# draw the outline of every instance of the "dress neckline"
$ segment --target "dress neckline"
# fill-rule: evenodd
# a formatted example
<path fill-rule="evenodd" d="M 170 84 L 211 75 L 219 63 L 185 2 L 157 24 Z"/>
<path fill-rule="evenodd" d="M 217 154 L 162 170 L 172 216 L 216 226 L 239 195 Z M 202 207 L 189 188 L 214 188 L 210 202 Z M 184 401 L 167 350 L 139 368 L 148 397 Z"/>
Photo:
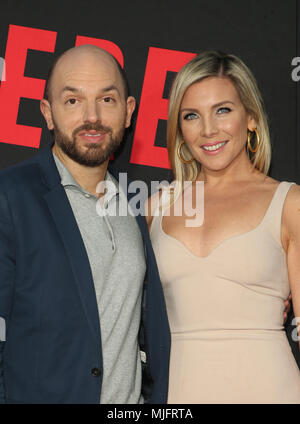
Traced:
<path fill-rule="evenodd" d="M 277 185 L 270 202 L 266 210 L 262 219 L 258 225 L 252 229 L 245 232 L 234 235 L 227 238 L 222 241 L 215 247 L 211 251 L 208 255 L 204 256 L 199 256 L 195 254 L 182 242 L 175 237 L 168 234 L 164 231 L 162 225 L 162 221 L 164 216 L 162 212 L 159 225 L 161 233 L 172 242 L 178 245 L 186 251 L 189 255 L 198 260 L 203 260 L 208 259 L 221 247 L 228 242 L 234 239 L 242 237 L 258 231 L 265 221 L 268 214 L 271 209 L 274 202 L 280 186 L 285 182 L 283 181 Z"/>

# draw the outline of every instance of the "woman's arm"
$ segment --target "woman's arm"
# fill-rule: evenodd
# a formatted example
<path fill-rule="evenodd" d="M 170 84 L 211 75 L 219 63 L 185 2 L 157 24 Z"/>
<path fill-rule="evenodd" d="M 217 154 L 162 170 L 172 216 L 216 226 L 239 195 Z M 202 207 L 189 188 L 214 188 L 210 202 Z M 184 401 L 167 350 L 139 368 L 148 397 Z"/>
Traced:
<path fill-rule="evenodd" d="M 300 347 L 300 272 L 300 186 L 293 186 L 288 193 L 284 207 L 282 219 L 282 238 L 283 246 L 286 251 L 288 272 L 291 292 L 292 296 L 293 308 L 298 330 L 298 337 L 299 349 Z"/>

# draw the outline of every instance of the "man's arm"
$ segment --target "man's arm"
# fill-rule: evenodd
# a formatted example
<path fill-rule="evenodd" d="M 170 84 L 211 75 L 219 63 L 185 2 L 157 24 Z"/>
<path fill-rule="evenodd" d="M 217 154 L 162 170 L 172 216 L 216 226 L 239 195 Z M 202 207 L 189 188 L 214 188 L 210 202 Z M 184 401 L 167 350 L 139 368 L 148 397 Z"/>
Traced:
<path fill-rule="evenodd" d="M 0 403 L 5 403 L 6 399 L 3 371 L 3 354 L 6 339 L 8 318 L 10 313 L 11 307 L 14 280 L 15 276 L 15 249 L 13 229 L 11 215 L 6 197 L 3 193 L 0 193 Z"/>

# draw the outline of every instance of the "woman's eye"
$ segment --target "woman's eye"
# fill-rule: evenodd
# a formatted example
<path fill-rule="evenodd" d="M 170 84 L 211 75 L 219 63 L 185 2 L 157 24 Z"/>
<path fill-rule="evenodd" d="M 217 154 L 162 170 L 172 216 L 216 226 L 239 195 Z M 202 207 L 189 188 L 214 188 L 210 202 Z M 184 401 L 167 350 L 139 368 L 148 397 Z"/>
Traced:
<path fill-rule="evenodd" d="M 231 111 L 231 109 L 227 107 L 222 107 L 218 109 L 217 113 L 220 114 L 227 113 Z"/>
<path fill-rule="evenodd" d="M 66 103 L 69 104 L 73 105 L 76 104 L 77 100 L 78 99 L 73 98 L 69 98 L 71 99 L 68 99 Z"/>
<path fill-rule="evenodd" d="M 189 113 L 185 115 L 184 114 L 184 119 L 187 120 L 193 120 L 197 118 L 197 115 L 194 113 Z"/>

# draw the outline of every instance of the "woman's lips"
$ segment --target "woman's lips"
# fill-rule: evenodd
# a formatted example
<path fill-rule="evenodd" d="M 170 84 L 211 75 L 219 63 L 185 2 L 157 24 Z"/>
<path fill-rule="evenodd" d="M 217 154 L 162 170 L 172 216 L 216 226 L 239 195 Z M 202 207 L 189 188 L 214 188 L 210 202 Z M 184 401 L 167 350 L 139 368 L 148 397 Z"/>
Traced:
<path fill-rule="evenodd" d="M 209 155 L 215 155 L 222 151 L 227 143 L 229 141 L 225 141 L 221 142 L 221 141 L 213 144 L 209 144 L 203 145 L 201 147 L 204 152 Z"/>

